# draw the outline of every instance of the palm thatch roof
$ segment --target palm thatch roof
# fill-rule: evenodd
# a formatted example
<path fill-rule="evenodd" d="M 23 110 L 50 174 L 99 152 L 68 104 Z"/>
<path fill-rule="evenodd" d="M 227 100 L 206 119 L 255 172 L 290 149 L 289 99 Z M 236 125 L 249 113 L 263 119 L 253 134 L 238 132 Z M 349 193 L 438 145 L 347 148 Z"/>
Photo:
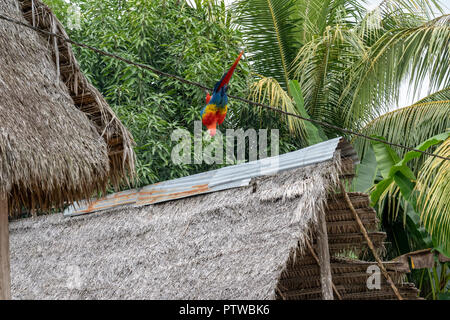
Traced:
<path fill-rule="evenodd" d="M 229 182 L 238 175 L 239 179 L 252 174 L 241 170 L 243 165 L 218 169 L 228 173 L 236 171 L 235 175 L 229 174 L 223 188 L 187 195 L 177 191 L 181 187 L 190 189 L 189 180 L 196 181 L 204 176 L 198 175 L 181 180 L 168 200 L 148 205 L 138 207 L 129 203 L 115 208 L 68 218 L 60 214 L 11 222 L 11 246 L 12 294 L 14 299 L 317 299 L 321 298 L 319 267 L 307 250 L 307 242 L 316 248 L 316 228 L 318 215 L 325 213 L 332 261 L 333 278 L 343 298 L 388 299 L 395 298 L 384 280 L 381 291 L 371 292 L 366 287 L 367 267 L 375 263 L 341 258 L 349 249 L 362 256 L 366 248 L 342 196 L 336 193 L 336 185 L 340 179 L 351 179 L 354 171 L 353 160 L 347 144 L 330 141 L 309 148 L 303 153 L 294 152 L 279 163 L 284 170 L 272 175 L 260 174 L 249 179 L 248 183 L 233 184 Z M 379 251 L 383 251 L 384 234 L 377 232 L 375 212 L 370 208 L 367 194 L 350 194 L 351 200 Z M 417 296 L 417 290 L 404 282 L 404 274 L 395 269 L 397 263 L 385 263 L 400 290 L 408 299 Z M 222 175 L 216 172 L 207 179 L 217 182 Z M 153 190 L 149 193 L 160 199 L 150 185 L 142 190 Z M 314 163 L 306 161 L 313 154 Z M 324 156 L 331 149 L 331 156 Z"/>
<path fill-rule="evenodd" d="M 12 211 L 25 207 L 48 208 L 83 198 L 91 197 L 94 192 L 104 190 L 109 183 L 117 185 L 134 172 L 134 155 L 132 149 L 132 137 L 116 117 L 99 92 L 90 84 L 81 72 L 70 45 L 27 28 L 1 20 L 0 25 L 0 193 L 8 193 Z M 31 1 L 3 0 L 0 4 L 0 11 L 9 17 L 48 31 L 67 37 L 63 27 L 47 6 L 38 0 Z"/>

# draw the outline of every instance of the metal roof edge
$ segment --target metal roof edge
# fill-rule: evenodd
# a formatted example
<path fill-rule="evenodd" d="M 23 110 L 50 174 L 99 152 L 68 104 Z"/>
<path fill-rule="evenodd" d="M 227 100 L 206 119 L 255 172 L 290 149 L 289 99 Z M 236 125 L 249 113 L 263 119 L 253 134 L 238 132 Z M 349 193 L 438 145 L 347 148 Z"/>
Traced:
<path fill-rule="evenodd" d="M 119 192 L 100 199 L 83 200 L 76 203 L 68 208 L 63 212 L 64 216 L 73 216 L 106 210 L 112 208 L 127 205 L 139 207 L 218 191 L 247 186 L 253 178 L 277 174 L 283 171 L 294 169 L 330 160 L 334 157 L 336 150 L 340 150 L 342 157 L 351 158 L 355 163 L 359 163 L 357 154 L 349 142 L 342 137 L 338 137 L 304 148 L 284 154 L 226 167 L 176 179 L 161 182 L 136 189 Z"/>

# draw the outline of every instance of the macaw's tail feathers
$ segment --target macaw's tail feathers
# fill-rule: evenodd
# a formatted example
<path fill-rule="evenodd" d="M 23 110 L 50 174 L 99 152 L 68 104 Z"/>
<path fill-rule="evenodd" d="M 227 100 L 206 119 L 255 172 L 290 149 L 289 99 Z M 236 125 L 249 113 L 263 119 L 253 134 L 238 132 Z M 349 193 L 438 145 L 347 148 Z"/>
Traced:
<path fill-rule="evenodd" d="M 216 132 L 216 122 L 215 122 L 212 124 L 207 126 L 208 130 L 208 134 L 209 133 L 211 137 L 215 136 Z"/>
<path fill-rule="evenodd" d="M 218 92 L 223 86 L 228 85 L 229 82 L 240 60 L 244 52 L 243 50 L 242 50 L 232 66 L 228 71 L 228 72 L 224 74 L 222 78 L 216 85 L 214 89 L 214 92 Z"/>

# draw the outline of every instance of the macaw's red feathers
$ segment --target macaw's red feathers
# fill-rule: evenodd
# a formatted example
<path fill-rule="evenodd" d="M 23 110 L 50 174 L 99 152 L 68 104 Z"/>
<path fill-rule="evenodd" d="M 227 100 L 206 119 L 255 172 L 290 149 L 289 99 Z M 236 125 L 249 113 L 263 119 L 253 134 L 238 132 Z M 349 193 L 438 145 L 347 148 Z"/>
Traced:
<path fill-rule="evenodd" d="M 219 85 L 214 90 L 218 92 L 224 85 L 228 85 L 229 82 L 240 60 L 242 56 L 244 51 L 242 50 L 232 66 L 229 70 L 222 78 Z"/>
<path fill-rule="evenodd" d="M 214 137 L 216 133 L 216 125 L 215 123 L 209 127 L 208 128 L 208 132 L 212 138 L 213 137 Z"/>
<path fill-rule="evenodd" d="M 209 103 L 211 99 L 211 94 L 210 96 L 209 92 L 207 92 L 206 99 L 206 104 L 208 104 Z"/>
<path fill-rule="evenodd" d="M 224 108 L 217 107 L 216 105 L 212 104 L 208 104 L 205 109 L 202 118 L 202 122 L 208 129 L 209 134 L 213 137 L 216 133 L 216 126 L 222 124 L 226 116 L 227 110 L 227 106 Z"/>
<path fill-rule="evenodd" d="M 207 128 L 210 135 L 213 136 L 216 134 L 216 130 L 217 120 L 216 114 L 212 112 L 208 113 L 206 113 L 203 115 L 202 122 Z"/>
<path fill-rule="evenodd" d="M 206 107 L 202 116 L 202 123 L 207 127 L 212 124 L 212 123 L 217 122 L 216 116 L 217 108 L 214 104 L 208 104 Z"/>

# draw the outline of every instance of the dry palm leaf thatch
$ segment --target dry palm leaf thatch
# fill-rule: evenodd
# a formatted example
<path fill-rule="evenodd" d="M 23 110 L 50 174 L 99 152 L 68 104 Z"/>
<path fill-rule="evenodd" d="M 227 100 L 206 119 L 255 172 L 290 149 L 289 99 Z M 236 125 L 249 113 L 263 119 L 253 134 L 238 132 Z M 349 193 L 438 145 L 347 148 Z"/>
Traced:
<path fill-rule="evenodd" d="M 23 207 L 47 209 L 83 198 L 89 198 L 93 192 L 104 190 L 110 183 L 117 185 L 134 171 L 134 155 L 132 149 L 132 137 L 116 117 L 101 95 L 86 79 L 81 72 L 69 45 L 47 37 L 30 29 L 0 20 L 0 193 L 8 193 L 12 211 L 17 211 Z M 25 1 L 8 0 L 0 2 L 0 11 L 11 18 L 35 25 L 37 27 L 66 36 L 62 26 L 47 7 L 39 1 Z"/>
<path fill-rule="evenodd" d="M 241 187 L 135 208 L 128 206 L 68 219 L 59 214 L 43 216 L 36 219 L 21 219 L 11 223 L 12 281 L 13 298 L 24 299 L 64 299 L 68 298 L 97 299 L 274 299 L 278 279 L 295 248 L 301 253 L 309 231 L 314 225 L 318 214 L 323 208 L 339 173 L 338 158 L 330 161 L 255 179 L 254 183 Z M 72 270 L 67 270 L 67 266 L 73 266 L 81 274 L 77 291 L 67 287 L 67 276 L 71 277 Z M 29 239 L 33 239 L 36 248 L 52 248 L 52 250 L 24 250 L 24 245 L 29 244 Z M 31 259 L 33 264 L 23 263 Z"/>

